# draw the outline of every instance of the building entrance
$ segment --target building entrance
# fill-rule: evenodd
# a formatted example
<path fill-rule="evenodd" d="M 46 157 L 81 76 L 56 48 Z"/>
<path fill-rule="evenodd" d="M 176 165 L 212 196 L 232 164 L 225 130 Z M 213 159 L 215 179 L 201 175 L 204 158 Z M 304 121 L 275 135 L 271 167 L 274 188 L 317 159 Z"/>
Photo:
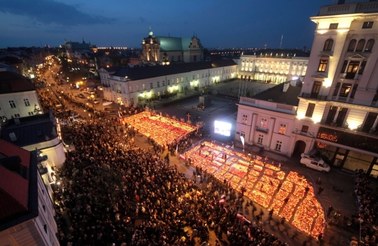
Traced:
<path fill-rule="evenodd" d="M 294 150 L 292 156 L 293 157 L 295 157 L 299 158 L 302 153 L 304 153 L 306 147 L 306 143 L 304 141 L 300 140 L 298 140 L 295 145 Z"/>

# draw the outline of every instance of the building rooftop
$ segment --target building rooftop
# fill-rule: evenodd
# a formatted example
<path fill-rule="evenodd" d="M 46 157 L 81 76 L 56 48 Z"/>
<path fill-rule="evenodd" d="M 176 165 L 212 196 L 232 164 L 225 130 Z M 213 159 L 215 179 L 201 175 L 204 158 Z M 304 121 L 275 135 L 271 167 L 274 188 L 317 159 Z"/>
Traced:
<path fill-rule="evenodd" d="M 7 141 L 12 143 L 20 147 L 36 144 L 42 142 L 48 141 L 56 138 L 57 136 L 56 128 L 55 124 L 55 120 L 51 113 L 42 114 L 33 116 L 14 119 L 9 120 L 2 126 L 0 134 L 0 138 Z"/>
<path fill-rule="evenodd" d="M 0 139 L 0 231 L 1 231 L 35 217 L 38 215 L 37 167 L 37 157 L 35 152 L 30 152 L 8 142 Z"/>
<path fill-rule="evenodd" d="M 299 102 L 299 101 L 298 97 L 301 91 L 302 86 L 294 86 L 289 83 L 291 82 L 285 82 L 273 87 L 258 94 L 252 98 L 256 99 L 284 104 L 295 106 L 297 106 Z M 284 86 L 286 90 L 285 92 L 284 90 Z"/>
<path fill-rule="evenodd" d="M 264 58 L 264 57 L 269 58 L 284 58 L 303 57 L 309 57 L 311 52 L 297 49 L 261 49 L 259 50 L 249 50 L 243 51 L 242 55 L 253 55 L 257 57 Z"/>
<path fill-rule="evenodd" d="M 150 66 L 134 67 L 124 67 L 116 69 L 114 72 L 109 71 L 110 75 L 121 77 L 126 77 L 131 80 L 137 80 L 156 77 L 175 74 L 183 73 L 200 70 L 209 69 L 217 67 L 221 67 L 237 65 L 234 61 L 230 59 L 231 60 L 219 60 L 211 62 L 205 61 L 206 62 L 184 63 L 178 63 L 165 66 L 161 65 Z"/>
<path fill-rule="evenodd" d="M 343 1 L 338 0 L 338 4 L 321 7 L 320 11 L 318 15 L 319 16 L 339 15 L 344 14 L 366 13 L 371 13 L 378 12 L 378 1 L 367 1 L 361 2 L 363 1 L 357 2 L 358 1 L 350 2 Z"/>
<path fill-rule="evenodd" d="M 17 73 L 12 72 L 8 71 L 0 71 L 0 94 L 14 93 L 17 92 L 31 91 L 35 90 L 34 84 L 33 84 L 31 80 Z"/>

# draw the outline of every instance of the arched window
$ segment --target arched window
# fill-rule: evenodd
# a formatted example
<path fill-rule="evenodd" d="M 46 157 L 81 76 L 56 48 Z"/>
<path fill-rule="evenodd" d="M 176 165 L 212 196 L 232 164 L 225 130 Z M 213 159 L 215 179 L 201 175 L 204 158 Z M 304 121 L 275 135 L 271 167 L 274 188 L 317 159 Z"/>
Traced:
<path fill-rule="evenodd" d="M 353 40 L 350 40 L 348 48 L 347 52 L 348 51 L 349 52 L 353 52 L 355 50 L 356 44 L 357 43 L 356 39 L 351 39 Z"/>
<path fill-rule="evenodd" d="M 365 44 L 365 39 L 360 39 L 362 40 L 359 40 L 356 48 L 356 52 L 362 52 L 364 48 Z"/>
<path fill-rule="evenodd" d="M 333 46 L 333 39 L 327 39 L 324 44 L 323 51 L 331 51 Z"/>
<path fill-rule="evenodd" d="M 364 51 L 367 52 L 372 52 L 372 51 L 375 41 L 374 39 L 369 39 L 366 44 L 365 49 Z"/>

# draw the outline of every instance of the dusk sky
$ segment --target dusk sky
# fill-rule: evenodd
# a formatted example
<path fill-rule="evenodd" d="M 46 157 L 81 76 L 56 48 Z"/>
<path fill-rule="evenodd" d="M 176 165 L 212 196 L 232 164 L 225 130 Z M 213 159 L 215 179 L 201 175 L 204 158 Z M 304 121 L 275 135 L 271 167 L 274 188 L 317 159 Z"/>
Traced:
<path fill-rule="evenodd" d="M 241 48 L 252 47 L 263 48 L 265 43 L 268 48 L 278 48 L 283 34 L 283 43 L 282 48 L 311 48 L 315 24 L 310 21 L 309 16 L 316 16 L 321 6 L 335 4 L 335 0 L 265 0 L 261 1 L 247 0 L 84 0 L 0 0 L 0 48 L 24 46 L 57 46 L 67 41 L 80 41 L 84 40 L 98 46 L 115 46 L 140 47 L 142 38 L 147 37 L 150 27 L 156 36 L 190 37 L 194 34 L 199 37 L 204 47 L 209 48 Z"/>

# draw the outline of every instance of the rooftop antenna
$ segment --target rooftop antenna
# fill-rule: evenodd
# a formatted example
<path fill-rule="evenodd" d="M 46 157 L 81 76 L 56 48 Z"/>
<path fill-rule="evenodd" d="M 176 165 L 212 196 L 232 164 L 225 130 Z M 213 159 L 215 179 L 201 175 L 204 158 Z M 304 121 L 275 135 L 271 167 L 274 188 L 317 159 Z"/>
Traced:
<path fill-rule="evenodd" d="M 283 33 L 281 36 L 279 48 L 282 49 L 283 39 Z"/>

